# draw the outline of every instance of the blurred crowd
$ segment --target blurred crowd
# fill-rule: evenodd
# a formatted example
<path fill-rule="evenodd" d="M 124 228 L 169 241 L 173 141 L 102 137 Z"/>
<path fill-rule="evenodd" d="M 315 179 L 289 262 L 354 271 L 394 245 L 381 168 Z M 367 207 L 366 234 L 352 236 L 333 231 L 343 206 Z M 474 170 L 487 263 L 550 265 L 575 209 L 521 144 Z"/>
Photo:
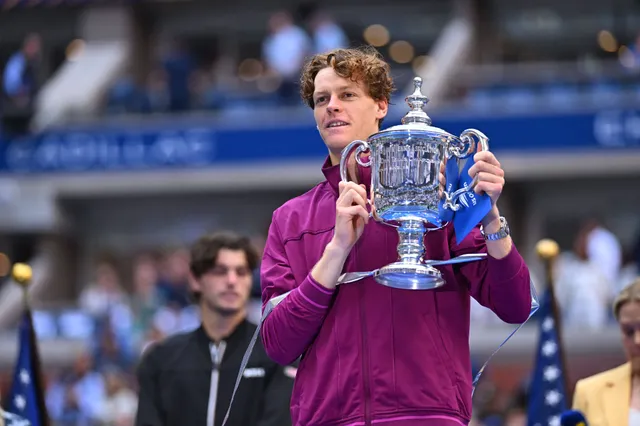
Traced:
<path fill-rule="evenodd" d="M 315 53 L 350 45 L 349 40 L 344 30 L 332 17 L 316 6 L 305 6 L 294 11 L 282 10 L 274 12 L 268 20 L 268 27 L 261 48 L 261 57 L 241 60 L 225 55 L 198 55 L 185 40 L 173 40 L 160 47 L 150 74 L 144 84 L 138 84 L 133 76 L 125 75 L 115 83 L 109 92 L 106 102 L 106 112 L 111 113 L 139 113 L 180 112 L 188 110 L 216 110 L 235 105 L 261 105 L 286 106 L 300 103 L 297 88 L 299 73 L 305 59 Z"/>
<path fill-rule="evenodd" d="M 290 10 L 284 9 L 273 12 L 268 20 L 259 53 L 251 55 L 250 49 L 231 54 L 212 47 L 218 42 L 213 38 L 209 41 L 164 37 L 154 43 L 151 63 L 144 66 L 151 71 L 142 76 L 126 72 L 118 77 L 106 90 L 103 99 L 103 111 L 108 115 L 127 114 L 177 113 L 188 111 L 215 111 L 232 108 L 273 107 L 301 105 L 297 89 L 297 80 L 305 58 L 318 52 L 365 42 L 360 34 L 349 32 L 317 3 L 309 2 Z M 614 72 L 603 70 L 592 52 L 599 50 L 595 44 L 592 50 L 572 52 L 565 60 L 575 65 L 573 73 L 559 72 L 555 68 L 515 71 L 517 75 L 505 74 L 503 68 L 484 79 L 458 77 L 447 95 L 452 103 L 473 109 L 570 109 L 589 104 L 599 106 L 640 99 L 640 33 L 635 40 L 626 40 L 628 45 L 621 44 L 619 48 L 619 62 Z M 3 66 L 2 95 L 0 110 L 2 117 L 1 133 L 12 137 L 27 132 L 34 109 L 34 102 L 45 81 L 42 63 L 42 41 L 36 33 L 25 36 L 22 47 L 14 52 Z M 398 78 L 411 77 L 411 72 L 403 72 L 413 64 L 402 64 L 390 61 Z M 536 58 L 544 63 L 548 58 Z M 386 48 L 380 51 L 386 56 Z"/>
<path fill-rule="evenodd" d="M 134 259 L 129 272 L 122 269 L 124 259 L 109 255 L 98 260 L 91 281 L 80 293 L 76 306 L 55 310 L 34 311 L 34 321 L 39 340 L 64 337 L 83 342 L 86 350 L 77 357 L 70 368 L 47 370 L 46 405 L 56 425 L 74 426 L 105 425 L 123 426 L 132 425 L 137 405 L 135 375 L 135 366 L 141 353 L 148 344 L 176 332 L 197 327 L 199 322 L 197 313 L 190 304 L 188 288 L 188 252 L 180 248 L 161 256 L 153 253 L 142 253 Z"/>
<path fill-rule="evenodd" d="M 46 370 L 46 405 L 55 425 L 64 426 L 132 426 L 137 406 L 135 369 L 142 353 L 150 344 L 178 332 L 194 329 L 199 326 L 199 314 L 189 295 L 189 253 L 185 247 L 178 247 L 158 252 L 151 251 L 140 253 L 132 259 L 125 255 L 106 254 L 97 259 L 90 281 L 81 291 L 74 305 L 56 309 L 34 310 L 34 323 L 39 341 L 61 338 L 82 342 L 85 348 L 68 368 L 54 368 Z M 260 313 L 259 282 L 255 279 L 249 316 L 255 320 Z M 9 389 L 12 371 L 3 371 L 0 378 L 0 394 L 6 396 Z M 261 249 L 261 239 L 257 237 L 253 242 Z"/>
<path fill-rule="evenodd" d="M 58 425 L 70 426 L 101 425 L 125 426 L 132 424 L 137 404 L 136 393 L 135 368 L 141 354 L 149 344 L 172 334 L 197 327 L 199 323 L 198 310 L 192 305 L 189 294 L 189 255 L 185 248 L 180 247 L 162 253 L 144 252 L 132 258 L 126 255 L 101 257 L 97 260 L 91 280 L 81 291 L 75 306 L 59 310 L 36 311 L 34 319 L 40 341 L 58 337 L 65 337 L 84 342 L 86 347 L 69 368 L 48 370 L 46 400 L 49 412 Z M 617 236 L 594 219 L 584 223 L 575 239 L 573 250 L 562 253 L 556 279 L 556 290 L 565 325 L 600 328 L 613 324 L 610 308 L 613 295 L 640 272 L 640 238 L 633 247 L 623 248 Z M 519 391 L 506 393 L 496 390 L 488 380 L 482 380 L 474 401 L 477 426 L 523 426 L 526 418 L 526 382 Z M 256 271 L 249 317 L 256 322 L 260 314 L 260 291 L 258 271 Z M 475 305 L 473 313 L 475 326 L 489 326 L 500 322 L 495 316 L 487 315 L 487 310 Z M 10 372 L 4 372 L 2 392 L 6 396 Z M 264 237 L 253 240 L 261 250 Z"/>

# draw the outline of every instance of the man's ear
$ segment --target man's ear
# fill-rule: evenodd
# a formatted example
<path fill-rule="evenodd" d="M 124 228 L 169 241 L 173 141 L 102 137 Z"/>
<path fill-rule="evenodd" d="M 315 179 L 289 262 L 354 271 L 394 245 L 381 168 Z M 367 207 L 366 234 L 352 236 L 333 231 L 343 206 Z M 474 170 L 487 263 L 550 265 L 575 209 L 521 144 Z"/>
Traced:
<path fill-rule="evenodd" d="M 201 287 L 200 283 L 198 279 L 194 277 L 192 273 L 188 273 L 188 283 L 189 287 L 192 292 L 201 292 Z"/>
<path fill-rule="evenodd" d="M 376 101 L 377 105 L 377 113 L 376 117 L 379 121 L 385 118 L 388 112 L 388 103 L 386 99 Z"/>

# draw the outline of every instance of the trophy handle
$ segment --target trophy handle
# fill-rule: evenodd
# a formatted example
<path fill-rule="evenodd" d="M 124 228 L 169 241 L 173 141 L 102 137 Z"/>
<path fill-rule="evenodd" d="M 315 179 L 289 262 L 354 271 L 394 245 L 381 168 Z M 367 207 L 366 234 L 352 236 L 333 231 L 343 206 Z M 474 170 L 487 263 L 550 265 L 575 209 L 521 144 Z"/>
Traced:
<path fill-rule="evenodd" d="M 462 146 L 453 144 L 448 146 L 448 155 L 457 157 L 460 160 L 465 159 L 474 154 L 477 150 L 478 143 L 483 151 L 489 151 L 489 138 L 477 129 L 466 129 L 461 134 L 460 139 L 463 143 Z M 445 191 L 445 201 L 442 208 L 448 208 L 454 211 L 458 211 L 462 205 L 458 202 L 459 196 L 473 191 L 477 184 L 479 179 L 476 175 L 469 186 L 461 188 L 450 194 Z M 477 137 L 478 142 L 474 141 Z"/>
<path fill-rule="evenodd" d="M 370 167 L 372 162 L 371 156 L 368 161 L 364 162 L 360 159 L 360 154 L 371 149 L 369 145 L 366 141 L 356 140 L 346 146 L 342 151 L 340 165 L 340 170 L 341 180 L 344 182 L 349 182 L 347 168 L 349 155 L 353 149 L 357 146 L 355 154 L 355 159 L 358 164 L 364 167 Z M 373 201 L 373 191 L 370 197 L 367 201 L 371 207 L 371 210 L 368 215 L 376 220 L 384 223 L 376 213 Z"/>
<path fill-rule="evenodd" d="M 448 153 L 449 157 L 454 156 L 460 160 L 465 159 L 474 154 L 477 150 L 477 143 L 475 143 L 474 137 L 477 138 L 480 145 L 483 151 L 489 151 L 489 138 L 481 132 L 475 129 L 466 129 L 461 134 L 460 139 L 463 144 L 452 144 L 448 145 Z"/>
<path fill-rule="evenodd" d="M 348 182 L 348 172 L 347 168 L 348 160 L 350 154 L 354 147 L 358 146 L 355 153 L 355 159 L 358 164 L 364 167 L 369 167 L 371 164 L 371 157 L 367 162 L 363 162 L 360 158 L 360 154 L 370 149 L 369 144 L 365 141 L 359 140 L 355 140 L 346 146 L 343 150 L 341 156 L 340 166 L 340 170 L 341 180 L 344 182 Z"/>

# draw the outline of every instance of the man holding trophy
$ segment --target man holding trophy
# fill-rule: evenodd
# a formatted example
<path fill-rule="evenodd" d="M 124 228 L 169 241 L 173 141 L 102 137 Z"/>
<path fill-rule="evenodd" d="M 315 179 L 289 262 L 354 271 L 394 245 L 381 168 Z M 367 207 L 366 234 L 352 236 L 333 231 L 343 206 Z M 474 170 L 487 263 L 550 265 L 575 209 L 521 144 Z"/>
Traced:
<path fill-rule="evenodd" d="M 509 229 L 496 204 L 504 186 L 504 171 L 489 149 L 487 139 L 479 131 L 467 130 L 459 138 L 433 126 L 422 108 L 427 100 L 420 92 L 420 80 L 416 79 L 416 91 L 406 99 L 411 109 L 400 125 L 380 132 L 380 126 L 387 113 L 393 85 L 388 66 L 373 49 L 340 49 L 314 56 L 303 69 L 301 90 L 304 101 L 312 108 L 319 132 L 330 153 L 322 168 L 325 180 L 303 195 L 289 201 L 274 212 L 261 267 L 263 307 L 269 311 L 262 324 L 262 339 L 268 355 L 280 364 L 288 364 L 301 357 L 291 402 L 291 413 L 294 426 L 417 425 L 451 426 L 467 425 L 471 418 L 472 383 L 469 338 L 471 296 L 507 323 L 522 323 L 528 319 L 532 303 L 529 270 L 509 236 Z M 455 191 L 449 181 L 449 164 L 457 171 L 457 159 L 470 157 L 468 174 L 474 181 Z M 488 206 L 475 221 L 471 208 L 484 196 Z"/>

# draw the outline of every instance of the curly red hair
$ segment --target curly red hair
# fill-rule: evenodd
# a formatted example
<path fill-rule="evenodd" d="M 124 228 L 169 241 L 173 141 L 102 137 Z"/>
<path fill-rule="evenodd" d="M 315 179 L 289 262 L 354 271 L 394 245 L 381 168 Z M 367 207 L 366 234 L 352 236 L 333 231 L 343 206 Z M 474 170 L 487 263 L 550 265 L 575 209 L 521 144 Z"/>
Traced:
<path fill-rule="evenodd" d="M 302 72 L 300 82 L 300 90 L 302 99 L 310 108 L 314 108 L 313 94 L 315 89 L 315 79 L 319 71 L 330 66 L 340 77 L 364 84 L 369 95 L 376 101 L 385 100 L 390 103 L 392 93 L 395 89 L 389 66 L 377 50 L 369 46 L 359 48 L 345 48 L 335 49 L 326 53 L 314 55 L 305 65 Z"/>

